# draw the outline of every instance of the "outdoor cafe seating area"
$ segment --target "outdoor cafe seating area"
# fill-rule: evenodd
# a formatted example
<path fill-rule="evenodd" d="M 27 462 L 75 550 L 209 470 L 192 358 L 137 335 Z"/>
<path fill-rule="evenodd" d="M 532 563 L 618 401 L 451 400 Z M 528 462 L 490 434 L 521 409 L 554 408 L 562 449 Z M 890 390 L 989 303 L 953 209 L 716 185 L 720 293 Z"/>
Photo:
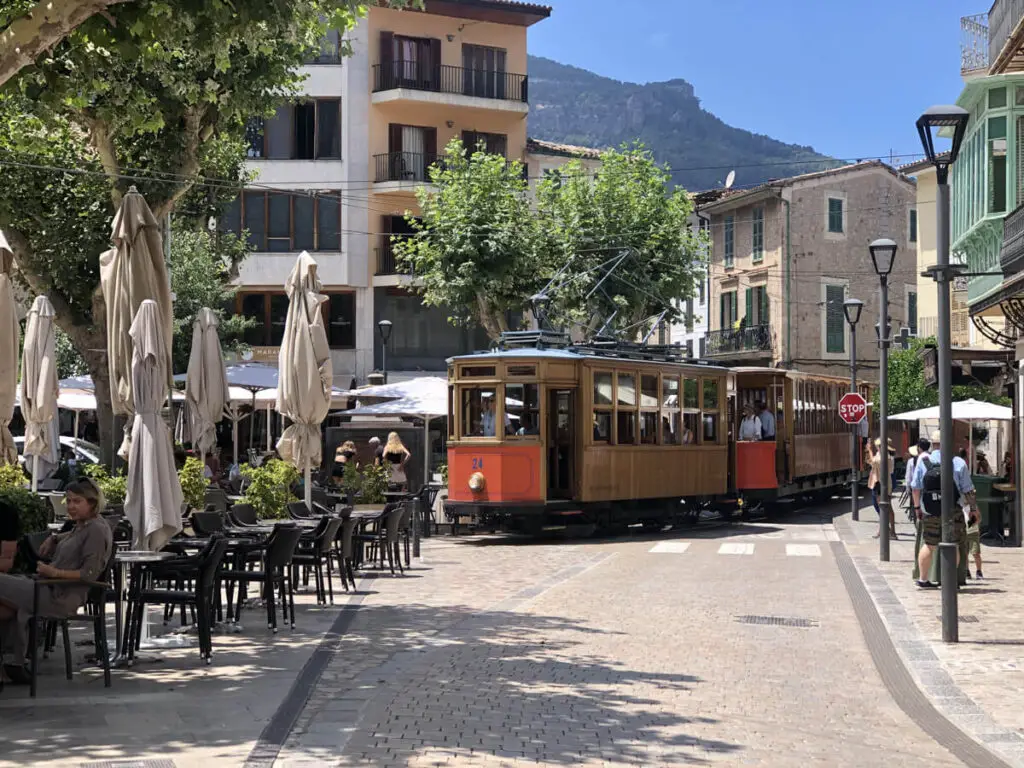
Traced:
<path fill-rule="evenodd" d="M 131 667 L 145 675 L 145 664 L 137 665 L 139 654 L 161 653 L 161 648 L 187 647 L 197 667 L 216 663 L 217 639 L 246 625 L 263 625 L 271 638 L 296 629 L 295 593 L 314 594 L 316 607 L 329 610 L 341 594 L 358 591 L 360 578 L 369 573 L 401 577 L 418 555 L 419 535 L 429 535 L 430 506 L 437 491 L 429 486 L 416 495 L 392 491 L 384 504 L 350 506 L 343 494 L 319 485 L 313 487 L 311 509 L 302 500 L 287 503 L 279 519 L 258 519 L 255 509 L 241 498 L 213 485 L 206 490 L 203 509 L 181 508 L 182 531 L 158 551 L 132 550 L 134 535 L 129 521 L 116 512 L 103 515 L 114 532 L 114 550 L 106 570 L 93 586 L 84 609 L 69 617 L 41 617 L 30 625 L 31 697 L 43 686 L 50 695 L 60 691 L 60 666 L 69 681 L 77 670 L 71 654 L 77 645 L 91 647 L 87 665 L 102 670 L 105 686 L 116 684 L 111 669 Z M 58 519 L 60 504 L 54 504 L 54 520 L 46 530 L 25 534 L 18 542 L 20 556 L 31 562 L 40 560 L 39 547 L 50 533 L 71 528 L 71 521 Z M 72 630 L 78 625 L 89 632 L 85 640 L 72 641 Z"/>

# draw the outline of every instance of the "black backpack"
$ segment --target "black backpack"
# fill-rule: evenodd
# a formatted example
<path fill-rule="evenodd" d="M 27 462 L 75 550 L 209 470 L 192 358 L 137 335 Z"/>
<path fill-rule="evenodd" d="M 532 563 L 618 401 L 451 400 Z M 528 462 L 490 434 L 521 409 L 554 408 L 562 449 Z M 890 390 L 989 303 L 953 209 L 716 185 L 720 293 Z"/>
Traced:
<path fill-rule="evenodd" d="M 930 514 L 936 514 L 941 504 L 941 468 L 939 464 L 933 464 L 929 456 L 921 459 L 926 470 L 923 479 L 921 492 L 922 503 Z"/>

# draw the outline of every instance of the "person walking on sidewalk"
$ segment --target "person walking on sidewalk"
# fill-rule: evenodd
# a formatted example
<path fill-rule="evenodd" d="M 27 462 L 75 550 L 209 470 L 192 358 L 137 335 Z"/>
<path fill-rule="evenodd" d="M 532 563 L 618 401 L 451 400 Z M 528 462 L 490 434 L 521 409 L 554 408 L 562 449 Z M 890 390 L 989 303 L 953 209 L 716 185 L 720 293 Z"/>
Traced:
<path fill-rule="evenodd" d="M 928 578 L 935 547 L 941 542 L 941 525 L 940 432 L 936 430 L 931 436 L 931 448 L 929 456 L 920 458 L 915 469 L 911 485 L 915 506 L 922 530 L 922 544 L 918 557 L 919 575 L 916 585 L 923 588 L 936 586 Z M 966 462 L 958 456 L 953 456 L 954 484 L 963 500 L 969 505 L 973 515 L 977 515 L 975 491 Z M 958 509 L 954 517 L 954 539 L 958 544 L 956 560 L 959 568 L 960 560 L 960 545 L 966 541 L 966 521 Z"/>
<path fill-rule="evenodd" d="M 868 486 L 872 494 L 872 502 L 877 515 L 881 516 L 879 501 L 882 490 L 880 481 L 881 469 L 881 439 L 876 439 L 871 445 L 870 471 L 868 482 Z M 898 539 L 895 525 L 895 517 L 892 512 L 890 503 L 889 526 L 889 539 Z M 888 448 L 889 466 L 891 469 L 895 453 L 890 442 Z M 892 497 L 892 485 L 890 481 L 889 494 L 890 502 Z M 872 538 L 879 538 L 877 532 Z"/>

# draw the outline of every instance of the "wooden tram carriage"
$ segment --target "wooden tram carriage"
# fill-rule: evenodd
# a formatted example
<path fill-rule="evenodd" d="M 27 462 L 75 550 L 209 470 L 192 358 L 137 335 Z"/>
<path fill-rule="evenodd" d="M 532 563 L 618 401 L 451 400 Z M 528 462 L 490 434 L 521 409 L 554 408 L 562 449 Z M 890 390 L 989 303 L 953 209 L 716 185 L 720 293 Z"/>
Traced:
<path fill-rule="evenodd" d="M 838 379 L 772 369 L 732 369 L 675 358 L 673 353 L 649 347 L 568 345 L 549 333 L 522 334 L 531 347 L 508 344 L 502 349 L 453 358 L 449 361 L 449 515 L 471 517 L 484 524 L 529 531 L 571 523 L 608 527 L 639 522 L 661 524 L 712 506 L 729 513 L 744 496 L 762 500 L 849 481 L 849 428 L 839 422 L 835 404 L 848 387 Z M 777 442 L 735 443 L 742 403 L 755 400 L 773 403 L 777 408 Z"/>

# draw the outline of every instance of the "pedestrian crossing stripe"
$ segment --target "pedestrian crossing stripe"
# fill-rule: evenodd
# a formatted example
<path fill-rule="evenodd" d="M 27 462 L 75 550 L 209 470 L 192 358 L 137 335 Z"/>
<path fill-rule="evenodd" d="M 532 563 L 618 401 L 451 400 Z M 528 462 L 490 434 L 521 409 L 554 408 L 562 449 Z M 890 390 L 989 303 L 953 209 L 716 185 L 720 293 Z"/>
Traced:
<path fill-rule="evenodd" d="M 819 544 L 786 544 L 786 556 L 802 556 L 821 557 L 821 550 Z"/>
<path fill-rule="evenodd" d="M 743 555 L 752 555 L 754 551 L 754 543 L 727 542 L 722 544 L 718 550 L 718 554 Z"/>
<path fill-rule="evenodd" d="M 672 553 L 677 554 L 685 552 L 689 548 L 690 544 L 689 542 L 662 542 L 657 544 L 648 551 L 651 553 Z"/>

